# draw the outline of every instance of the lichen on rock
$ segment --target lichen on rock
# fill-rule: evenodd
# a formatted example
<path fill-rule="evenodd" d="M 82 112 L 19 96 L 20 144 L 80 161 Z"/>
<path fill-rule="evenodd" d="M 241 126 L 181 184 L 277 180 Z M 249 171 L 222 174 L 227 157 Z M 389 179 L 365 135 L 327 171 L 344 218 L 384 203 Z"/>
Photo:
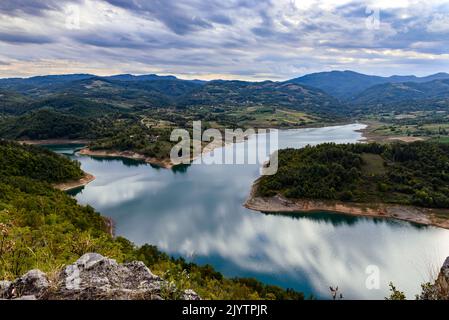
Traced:
<path fill-rule="evenodd" d="M 120 264 L 113 260 L 96 253 L 87 253 L 81 257 L 74 263 L 65 267 L 51 285 L 46 275 L 38 270 L 30 271 L 20 278 L 12 282 L 0 281 L 0 298 L 7 299 L 16 299 L 16 298 L 61 300 L 65 299 L 72 300 L 160 300 L 162 292 L 167 286 L 167 282 L 154 274 L 140 261 L 136 261 Z M 186 300 L 198 300 L 201 298 L 192 290 L 186 290 L 180 297 Z"/>

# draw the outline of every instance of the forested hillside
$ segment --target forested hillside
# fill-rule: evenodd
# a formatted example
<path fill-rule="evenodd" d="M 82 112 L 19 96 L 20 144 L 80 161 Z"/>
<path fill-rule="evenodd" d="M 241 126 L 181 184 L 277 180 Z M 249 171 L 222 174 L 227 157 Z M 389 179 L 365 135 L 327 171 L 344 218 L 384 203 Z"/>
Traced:
<path fill-rule="evenodd" d="M 51 183 L 56 182 L 60 182 L 73 179 L 81 178 L 83 174 L 79 164 L 45 149 L 28 145 L 22 145 L 12 142 L 0 140 L 0 173 L 2 178 L 9 177 L 25 177 Z"/>
<path fill-rule="evenodd" d="M 279 155 L 279 170 L 275 175 L 262 177 L 258 184 L 258 193 L 262 196 L 272 196 L 279 193 L 289 198 L 305 198 L 377 203 L 394 203 L 436 208 L 449 208 L 449 145 L 429 142 L 417 142 L 408 144 L 349 144 L 345 145 L 325 144 L 298 150 L 294 149 L 280 150 Z"/>
<path fill-rule="evenodd" d="M 269 81 L 263 82 L 223 81 L 212 81 L 183 97 L 178 101 L 178 105 L 183 106 L 207 105 L 216 106 L 239 106 L 239 107 L 255 105 L 266 106 L 279 106 L 293 109 L 320 115 L 334 115 L 341 114 L 345 111 L 344 106 L 335 99 L 320 90 L 291 83 L 278 83 Z"/>
<path fill-rule="evenodd" d="M 391 83 L 374 86 L 360 93 L 351 103 L 357 106 L 359 111 L 364 113 L 371 112 L 411 111 L 422 110 L 436 110 L 431 106 L 439 102 L 446 101 L 445 110 L 449 109 L 447 102 L 449 99 L 449 80 L 437 80 L 432 82 L 418 83 L 409 82 L 405 83 Z"/>
<path fill-rule="evenodd" d="M 49 183 L 58 182 L 79 177 L 83 174 L 77 163 L 39 147 L 23 146 L 12 142 L 0 141 L 0 279 L 14 279 L 31 269 L 37 268 L 49 274 L 55 274 L 65 265 L 72 263 L 85 253 L 96 252 L 121 261 L 139 260 L 144 262 L 153 272 L 176 284 L 179 292 L 190 287 L 206 299 L 303 299 L 303 294 L 290 290 L 285 290 L 275 286 L 265 285 L 253 279 L 228 279 L 209 266 L 201 266 L 178 259 L 172 259 L 152 245 L 136 246 L 122 237 L 113 238 L 105 219 L 90 206 L 81 206 L 72 198 L 66 194 L 51 187 Z M 178 297 L 176 292 L 163 297 L 169 299 Z"/>
<path fill-rule="evenodd" d="M 70 114 L 66 114 L 50 109 L 43 109 L 34 111 L 18 117 L 13 117 L 7 118 L 0 122 L 0 136 L 4 138 L 13 139 L 29 139 L 33 140 L 63 138 L 86 138 L 93 137 L 97 121 L 89 119 L 84 119 Z"/>
<path fill-rule="evenodd" d="M 205 127 L 219 128 L 298 128 L 306 126 L 339 123 L 346 121 L 373 119 L 381 122 L 390 117 L 416 117 L 415 112 L 441 112 L 439 122 L 449 110 L 449 74 L 441 73 L 425 77 L 407 76 L 382 77 L 365 75 L 350 71 L 334 71 L 308 75 L 285 82 L 262 81 L 258 82 L 218 80 L 214 81 L 182 80 L 172 76 L 143 75 L 137 76 L 126 74 L 107 77 L 100 77 L 86 74 L 36 77 L 25 79 L 0 79 L 0 137 L 11 139 L 92 139 L 94 148 L 129 150 L 157 157 L 167 156 L 167 151 L 171 145 L 167 133 L 174 128 L 191 128 L 192 121 L 201 120 Z"/>
<path fill-rule="evenodd" d="M 280 106 L 308 112 L 318 115 L 323 114 L 341 114 L 343 106 L 332 97 L 320 90 L 291 83 L 231 81 L 213 81 L 209 82 L 182 80 L 172 77 L 160 77 L 153 75 L 143 76 L 121 75 L 109 77 L 102 77 L 83 75 L 37 77 L 26 79 L 0 79 L 0 90 L 8 90 L 10 96 L 13 95 L 27 97 L 27 101 L 17 101 L 16 108 L 5 108 L 4 113 L 17 114 L 45 107 L 50 107 L 78 115 L 90 111 L 91 115 L 98 115 L 104 112 L 116 111 L 125 112 L 129 110 L 137 111 L 152 108 L 162 108 L 196 106 L 233 106 L 238 108 L 248 106 Z"/>

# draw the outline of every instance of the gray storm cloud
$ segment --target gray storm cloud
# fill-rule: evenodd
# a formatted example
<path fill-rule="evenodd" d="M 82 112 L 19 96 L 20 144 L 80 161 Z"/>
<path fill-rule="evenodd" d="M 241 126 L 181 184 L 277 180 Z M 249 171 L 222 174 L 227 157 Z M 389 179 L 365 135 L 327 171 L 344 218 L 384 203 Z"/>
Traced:
<path fill-rule="evenodd" d="M 189 1 L 159 0 L 66 0 L 62 1 L 50 0 L 1 0 L 0 6 L 0 77 L 53 73 L 84 72 L 107 74 L 119 72 L 142 73 L 152 72 L 197 78 L 286 79 L 310 72 L 337 69 L 347 69 L 376 74 L 428 74 L 449 69 L 449 1 L 359 1 L 341 0 L 323 1 L 267 0 Z"/>

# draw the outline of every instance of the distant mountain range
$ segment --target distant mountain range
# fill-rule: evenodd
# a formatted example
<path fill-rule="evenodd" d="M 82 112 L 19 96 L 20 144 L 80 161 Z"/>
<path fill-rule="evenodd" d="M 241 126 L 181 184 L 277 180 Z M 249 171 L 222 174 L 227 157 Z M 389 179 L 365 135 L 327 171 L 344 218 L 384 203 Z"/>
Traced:
<path fill-rule="evenodd" d="M 388 83 L 372 86 L 361 93 L 352 101 L 356 104 L 364 105 L 381 104 L 388 104 L 397 103 L 406 100 L 438 99 L 443 98 L 449 98 L 449 79 L 437 80 L 421 83 L 412 82 L 398 83 Z"/>
<path fill-rule="evenodd" d="M 206 82 L 198 80 L 184 80 L 171 76 L 163 76 L 151 75 L 135 76 L 126 74 L 106 77 L 83 74 L 35 77 L 24 79 L 15 78 L 11 79 L 0 79 L 0 88 L 4 93 L 0 98 L 0 112 L 5 112 L 19 114 L 28 111 L 46 107 L 79 114 L 76 110 L 81 108 L 83 113 L 88 113 L 87 107 L 96 110 L 142 110 L 148 108 L 156 108 L 171 107 L 184 108 L 198 105 L 215 107 L 224 106 L 277 106 L 319 114 L 330 114 L 344 110 L 344 106 L 338 100 L 319 89 L 291 83 L 266 81 L 262 82 L 228 81 L 219 80 Z M 11 108 L 11 100 L 19 102 L 16 108 Z"/>
<path fill-rule="evenodd" d="M 381 84 L 410 82 L 419 83 L 429 82 L 435 80 L 449 79 L 449 73 L 439 73 L 424 77 L 417 77 L 413 75 L 407 76 L 396 76 L 386 77 L 367 75 L 351 71 L 332 71 L 330 72 L 323 72 L 310 74 L 290 80 L 287 82 L 305 85 L 317 88 L 339 99 L 347 101 L 355 98 L 365 90 L 373 86 Z"/>
<path fill-rule="evenodd" d="M 407 76 L 381 77 L 362 74 L 351 71 L 332 71 L 311 74 L 283 82 L 264 81 L 260 82 L 234 81 L 217 80 L 213 81 L 183 80 L 173 76 L 160 76 L 153 74 L 139 76 L 128 74 L 101 77 L 89 74 L 53 75 L 28 78 L 18 78 L 0 79 L 0 113 L 13 114 L 21 114 L 47 107 L 79 116 L 130 110 L 143 110 L 149 108 L 211 106 L 209 107 L 230 106 L 238 107 L 247 106 L 269 106 L 289 108 L 319 115 L 331 115 L 344 116 L 355 114 L 390 111 L 397 109 L 407 110 L 407 106 L 413 109 L 449 109 L 449 73 L 439 73 L 425 77 Z"/>
<path fill-rule="evenodd" d="M 397 112 L 410 111 L 432 111 L 444 110 L 449 111 L 449 78 L 442 80 L 436 80 L 420 83 L 413 82 L 397 83 L 387 83 L 373 86 L 362 92 L 355 98 L 351 102 L 353 112 L 360 114 L 369 112 L 373 113 L 397 111 Z"/>
<path fill-rule="evenodd" d="M 292 83 L 276 82 L 269 81 L 261 82 L 227 81 L 211 81 L 190 92 L 178 101 L 178 106 L 193 106 L 197 105 L 206 106 L 230 105 L 239 106 L 250 106 L 254 105 L 259 106 L 271 106 L 284 107 L 311 113 L 330 114 L 334 113 L 338 110 L 343 110 L 344 106 L 336 99 L 318 89 Z"/>

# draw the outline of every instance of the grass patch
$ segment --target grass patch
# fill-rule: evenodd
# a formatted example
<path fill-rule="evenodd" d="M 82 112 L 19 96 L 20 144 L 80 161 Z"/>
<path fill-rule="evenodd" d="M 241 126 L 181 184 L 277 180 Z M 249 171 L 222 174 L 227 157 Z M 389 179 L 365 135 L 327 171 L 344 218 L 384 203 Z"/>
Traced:
<path fill-rule="evenodd" d="M 383 175 L 386 173 L 385 162 L 383 158 L 380 155 L 376 154 L 366 153 L 362 153 L 361 156 L 363 162 L 361 168 L 362 174 L 366 176 Z"/>

